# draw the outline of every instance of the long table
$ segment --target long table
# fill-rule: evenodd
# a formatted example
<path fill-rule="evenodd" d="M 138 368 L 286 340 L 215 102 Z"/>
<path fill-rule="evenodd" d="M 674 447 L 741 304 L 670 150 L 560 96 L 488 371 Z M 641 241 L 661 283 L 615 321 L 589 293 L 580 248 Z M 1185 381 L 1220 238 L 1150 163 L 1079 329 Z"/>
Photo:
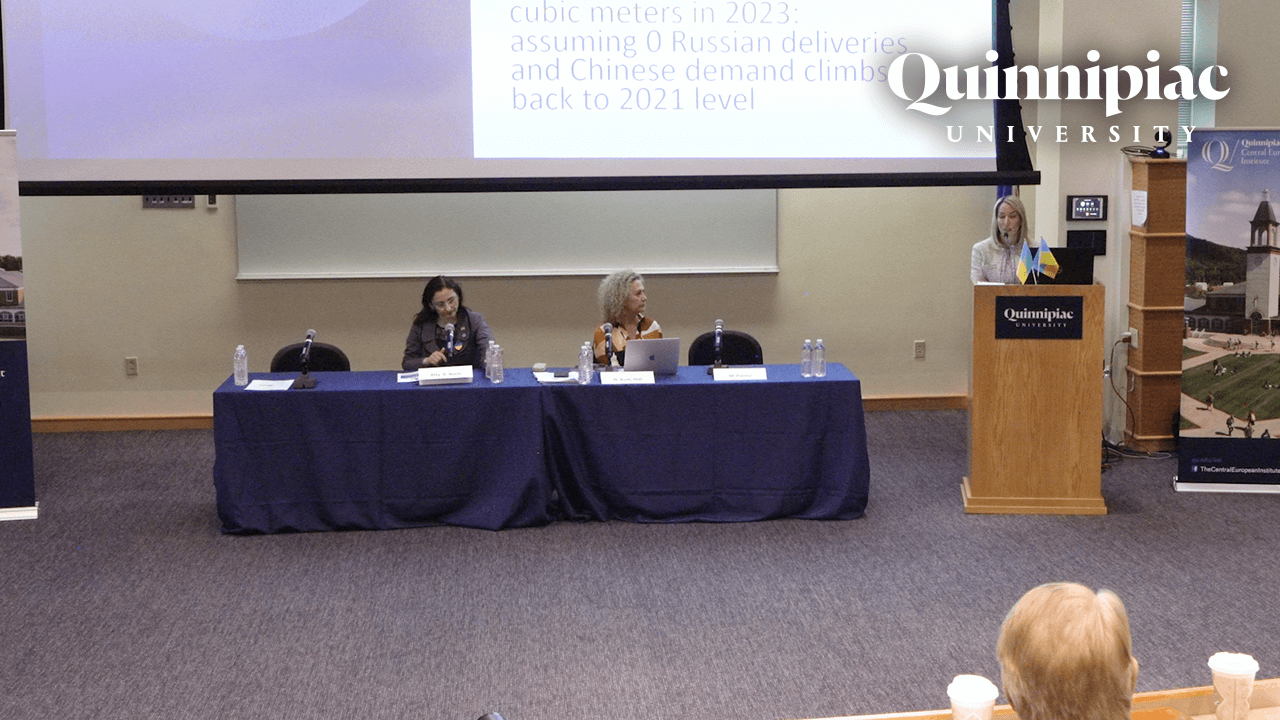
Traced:
<path fill-rule="evenodd" d="M 775 518 L 851 519 L 863 516 L 868 494 L 869 472 L 859 380 L 842 365 L 832 364 L 826 378 L 801 378 L 797 366 L 767 366 L 767 381 L 713 382 L 703 367 L 681 367 L 675 377 L 659 377 L 654 385 L 540 385 L 528 369 L 509 369 L 502 385 L 477 377 L 472 384 L 425 387 L 396 381 L 396 372 L 315 373 L 317 388 L 276 392 L 247 391 L 228 380 L 214 392 L 216 504 L 224 533 L 400 528 L 441 524 L 493 529 L 542 525 L 559 519 L 657 522 L 761 520 Z M 287 379 L 292 374 L 253 374 L 252 378 Z"/>
<path fill-rule="evenodd" d="M 1187 688 L 1133 693 L 1131 720 L 1176 720 L 1180 718 L 1194 720 L 1216 720 L 1216 700 L 1213 685 Z M 1250 702 L 1249 720 L 1280 720 L 1280 678 L 1256 680 Z M 913 711 L 827 718 L 821 720 L 954 720 L 952 712 L 949 708 L 935 711 Z M 997 720 L 1018 720 L 1018 716 L 1008 704 L 995 706 L 993 716 Z M 1204 669 L 1205 677 L 1210 677 L 1210 671 Z"/>

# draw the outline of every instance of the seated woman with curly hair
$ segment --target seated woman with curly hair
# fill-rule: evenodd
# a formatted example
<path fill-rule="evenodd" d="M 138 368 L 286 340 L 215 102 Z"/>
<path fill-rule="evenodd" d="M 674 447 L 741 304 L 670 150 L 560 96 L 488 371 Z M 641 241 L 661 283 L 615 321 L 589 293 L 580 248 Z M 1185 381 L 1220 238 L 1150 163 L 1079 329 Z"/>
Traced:
<path fill-rule="evenodd" d="M 651 339 L 663 337 L 659 324 L 653 319 L 643 315 L 647 300 L 642 276 L 632 270 L 623 270 L 611 274 L 602 281 L 597 292 L 603 321 L 595 330 L 593 341 L 595 363 L 606 364 L 606 347 L 604 325 L 611 324 L 612 346 L 617 364 L 624 365 L 626 342 L 632 339 Z"/>

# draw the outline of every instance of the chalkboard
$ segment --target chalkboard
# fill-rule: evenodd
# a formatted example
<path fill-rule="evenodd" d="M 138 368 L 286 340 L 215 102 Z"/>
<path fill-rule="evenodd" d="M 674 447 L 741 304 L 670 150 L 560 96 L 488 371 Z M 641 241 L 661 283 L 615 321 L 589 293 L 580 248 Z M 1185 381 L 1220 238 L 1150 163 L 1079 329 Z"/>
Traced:
<path fill-rule="evenodd" d="M 236 197 L 239 261 L 237 279 L 420 277 L 437 275 L 478 276 L 601 275 L 626 266 L 648 274 L 703 273 L 777 273 L 777 190 L 727 190 L 591 192 L 308 195 L 241 195 Z"/>

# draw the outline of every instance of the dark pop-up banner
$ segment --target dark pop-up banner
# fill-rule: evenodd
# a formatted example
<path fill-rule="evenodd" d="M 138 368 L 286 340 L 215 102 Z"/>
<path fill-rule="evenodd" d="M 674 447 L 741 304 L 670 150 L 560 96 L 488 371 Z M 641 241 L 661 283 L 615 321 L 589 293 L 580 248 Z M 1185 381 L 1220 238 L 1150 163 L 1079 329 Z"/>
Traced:
<path fill-rule="evenodd" d="M 0 520 L 36 518 L 26 333 L 26 323 L 16 159 L 16 136 L 13 130 L 0 130 Z"/>
<path fill-rule="evenodd" d="M 1280 339 L 1280 217 L 1270 191 L 1280 190 L 1280 130 L 1197 130 L 1188 146 L 1186 229 L 1187 249 L 1178 489 L 1259 492 L 1280 492 Z"/>

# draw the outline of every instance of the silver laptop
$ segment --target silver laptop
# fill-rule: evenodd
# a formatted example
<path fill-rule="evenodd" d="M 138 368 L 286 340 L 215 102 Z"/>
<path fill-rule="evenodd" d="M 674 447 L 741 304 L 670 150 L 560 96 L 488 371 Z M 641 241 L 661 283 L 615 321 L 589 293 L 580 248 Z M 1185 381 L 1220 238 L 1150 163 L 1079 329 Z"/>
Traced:
<path fill-rule="evenodd" d="M 656 375 L 676 375 L 680 350 L 680 338 L 659 338 L 657 339 L 639 339 L 629 340 L 625 347 L 625 360 L 624 371 L 640 371 L 651 370 Z"/>

